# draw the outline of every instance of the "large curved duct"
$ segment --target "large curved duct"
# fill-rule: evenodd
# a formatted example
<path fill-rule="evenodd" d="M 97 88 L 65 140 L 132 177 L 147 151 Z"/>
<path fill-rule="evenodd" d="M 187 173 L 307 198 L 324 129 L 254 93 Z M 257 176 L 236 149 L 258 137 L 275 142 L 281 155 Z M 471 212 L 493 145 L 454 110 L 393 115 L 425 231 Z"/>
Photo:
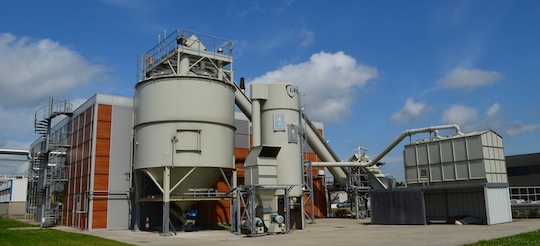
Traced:
<path fill-rule="evenodd" d="M 303 114 L 303 118 L 307 126 L 305 130 L 306 134 L 306 139 L 309 145 L 319 157 L 324 162 L 339 162 L 340 160 L 339 158 L 324 139 L 310 120 Z M 339 184 L 345 188 L 347 180 L 347 175 L 345 171 L 340 167 L 327 167 L 334 177 L 334 180 Z"/>
<path fill-rule="evenodd" d="M 406 130 L 402 134 L 395 138 L 393 142 L 384 150 L 377 156 L 367 163 L 361 166 L 372 166 L 376 164 L 387 154 L 402 141 L 406 137 L 420 133 L 433 132 L 435 133 L 436 137 L 440 137 L 439 136 L 438 130 L 451 129 L 455 129 L 456 134 L 462 135 L 460 128 L 457 124 L 452 124 L 448 125 L 444 125 L 427 127 L 423 128 Z"/>

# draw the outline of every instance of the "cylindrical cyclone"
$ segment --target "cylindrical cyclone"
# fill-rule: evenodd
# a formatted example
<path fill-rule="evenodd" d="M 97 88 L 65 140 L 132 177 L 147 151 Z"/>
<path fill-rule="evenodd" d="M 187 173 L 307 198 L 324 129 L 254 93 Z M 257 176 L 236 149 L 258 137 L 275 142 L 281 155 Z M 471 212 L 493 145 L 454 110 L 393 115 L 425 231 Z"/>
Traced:
<path fill-rule="evenodd" d="M 299 103 L 298 86 L 291 84 L 279 82 L 277 83 L 271 83 L 266 85 L 267 100 L 262 104 L 261 111 L 261 131 L 262 145 L 271 146 L 277 146 L 281 147 L 278 157 L 277 178 L 278 184 L 287 185 L 296 185 L 289 194 L 291 196 L 302 196 L 302 162 L 300 138 L 298 132 L 300 126 L 299 121 Z"/>
<path fill-rule="evenodd" d="M 171 166 L 171 184 L 182 178 L 182 173 L 187 173 L 190 168 L 196 167 L 200 169 L 192 172 L 187 180 L 181 184 L 189 188 L 190 184 L 184 184 L 191 179 L 200 181 L 208 178 L 208 182 L 199 182 L 191 188 L 210 187 L 219 175 L 219 170 L 211 171 L 207 168 L 233 168 L 234 140 L 234 89 L 232 85 L 215 79 L 192 76 L 180 76 L 178 77 L 163 77 L 139 82 L 136 86 L 135 99 L 135 120 L 134 124 L 135 136 L 135 152 L 134 165 L 135 169 L 146 169 L 152 173 L 156 173 L 155 178 L 160 182 L 160 167 Z M 200 177 L 207 174 L 214 177 Z"/>

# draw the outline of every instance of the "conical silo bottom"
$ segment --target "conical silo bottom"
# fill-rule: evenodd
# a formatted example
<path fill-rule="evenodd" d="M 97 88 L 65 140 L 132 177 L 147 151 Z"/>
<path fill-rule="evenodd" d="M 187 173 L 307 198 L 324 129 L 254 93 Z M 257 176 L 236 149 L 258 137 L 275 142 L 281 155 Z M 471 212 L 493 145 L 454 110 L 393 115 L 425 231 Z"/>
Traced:
<path fill-rule="evenodd" d="M 170 167 L 170 201 L 175 203 L 177 207 L 184 211 L 188 210 L 194 201 L 205 200 L 204 197 L 216 196 L 217 190 L 213 190 L 212 187 L 221 176 L 220 168 L 208 167 Z M 159 168 L 148 168 L 147 170 L 159 184 L 162 188 L 164 181 L 164 171 L 163 166 Z"/>

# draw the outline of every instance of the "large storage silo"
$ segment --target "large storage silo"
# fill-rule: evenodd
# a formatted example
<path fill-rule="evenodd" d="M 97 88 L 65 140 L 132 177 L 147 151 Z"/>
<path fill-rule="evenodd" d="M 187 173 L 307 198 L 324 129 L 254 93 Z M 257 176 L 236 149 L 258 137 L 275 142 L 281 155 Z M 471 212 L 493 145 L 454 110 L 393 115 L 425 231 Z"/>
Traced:
<path fill-rule="evenodd" d="M 162 184 L 163 167 L 171 167 L 171 184 L 173 185 L 185 176 L 192 168 L 197 167 L 172 193 L 185 193 L 188 188 L 206 188 L 213 184 L 220 175 L 220 168 L 232 168 L 234 145 L 234 105 L 233 88 L 229 85 L 222 82 L 208 78 L 183 76 L 161 78 L 139 82 L 136 89 L 135 122 L 135 169 L 145 169 L 155 177 Z"/>
<path fill-rule="evenodd" d="M 232 62 L 231 54 L 232 42 L 199 34 L 195 35 L 185 31 L 177 31 L 169 36 L 144 56 L 140 66 L 142 72 L 135 87 L 135 109 L 134 130 L 135 134 L 134 167 L 136 173 L 139 201 L 163 201 L 163 232 L 168 233 L 169 202 L 176 202 L 182 213 L 186 212 L 195 196 L 215 183 L 220 176 L 225 176 L 223 170 L 233 168 L 234 142 L 234 88 L 231 84 L 233 71 L 226 69 Z"/>

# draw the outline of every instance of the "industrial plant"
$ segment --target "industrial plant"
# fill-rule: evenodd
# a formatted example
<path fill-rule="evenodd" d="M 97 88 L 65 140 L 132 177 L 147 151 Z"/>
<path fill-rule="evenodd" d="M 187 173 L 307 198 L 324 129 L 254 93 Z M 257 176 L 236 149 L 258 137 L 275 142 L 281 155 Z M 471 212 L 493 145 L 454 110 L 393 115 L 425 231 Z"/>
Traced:
<path fill-rule="evenodd" d="M 458 125 L 428 126 L 424 128 L 406 130 L 389 143 L 387 148 L 373 158 L 368 156 L 366 146 L 362 146 L 345 158 L 338 157 L 323 136 L 325 126 L 319 122 L 312 122 L 304 112 L 301 100 L 301 88 L 292 81 L 245 85 L 243 77 L 236 81 L 233 66 L 233 41 L 185 30 L 177 30 L 138 57 L 137 79 L 133 98 L 98 93 L 77 108 L 70 102 L 53 99 L 35 114 L 35 131 L 39 136 L 27 154 L 30 161 L 26 207 L 27 217 L 40 222 L 43 227 L 59 224 L 86 230 L 103 229 L 123 229 L 157 231 L 164 236 L 207 228 L 211 225 L 225 225 L 233 233 L 251 236 L 288 233 L 306 228 L 318 218 L 336 216 L 359 218 L 371 217 L 371 224 L 414 224 L 425 225 L 436 222 L 495 224 L 512 222 L 512 213 L 502 137 L 490 129 L 464 133 Z M 407 138 L 419 134 L 424 135 L 404 146 L 403 155 L 406 187 L 397 187 L 394 179 L 385 175 L 380 168 L 382 158 Z M 344 194 L 345 198 L 337 201 L 338 194 Z M 335 203 L 346 201 L 339 209 Z"/>

